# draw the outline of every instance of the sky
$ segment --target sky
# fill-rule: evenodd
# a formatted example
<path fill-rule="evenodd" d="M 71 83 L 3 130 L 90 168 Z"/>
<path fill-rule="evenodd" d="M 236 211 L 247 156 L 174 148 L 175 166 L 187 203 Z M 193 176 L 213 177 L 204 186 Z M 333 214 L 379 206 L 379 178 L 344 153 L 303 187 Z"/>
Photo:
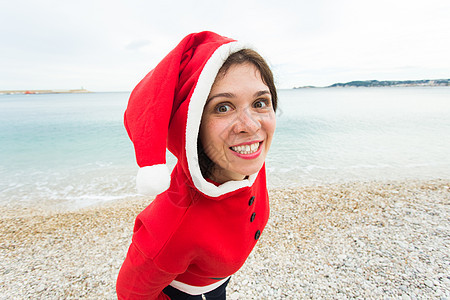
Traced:
<path fill-rule="evenodd" d="M 274 72 L 278 88 L 289 88 L 301 86 L 323 86 L 356 80 L 450 79 L 450 1 L 446 0 L 297 0 L 223 1 L 205 0 L 157 0 L 107 0 L 0 0 L 0 90 L 55 89 L 74 89 L 83 88 L 93 91 L 130 91 L 186 34 L 208 30 L 242 41 L 252 46 L 265 57 Z"/>

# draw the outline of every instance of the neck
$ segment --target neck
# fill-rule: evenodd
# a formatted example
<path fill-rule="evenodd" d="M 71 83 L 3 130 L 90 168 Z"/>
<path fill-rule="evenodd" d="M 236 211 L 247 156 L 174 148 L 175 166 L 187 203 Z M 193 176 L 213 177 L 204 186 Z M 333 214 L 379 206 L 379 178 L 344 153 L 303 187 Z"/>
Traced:
<path fill-rule="evenodd" d="M 248 179 L 249 176 L 226 171 L 222 170 L 214 170 L 210 176 L 210 179 L 217 183 L 222 184 L 229 181 L 241 181 L 247 179 Z"/>

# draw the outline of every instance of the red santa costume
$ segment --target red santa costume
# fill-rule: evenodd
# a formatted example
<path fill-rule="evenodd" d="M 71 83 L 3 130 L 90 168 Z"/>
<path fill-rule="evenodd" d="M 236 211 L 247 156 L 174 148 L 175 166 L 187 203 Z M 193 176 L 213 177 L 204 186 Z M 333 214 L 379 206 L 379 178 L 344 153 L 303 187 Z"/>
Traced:
<path fill-rule="evenodd" d="M 203 178 L 198 161 L 197 145 L 200 123 L 204 106 L 218 71 L 229 55 L 246 47 L 238 42 L 211 32 L 203 32 L 186 36 L 136 87 L 131 94 L 125 117 L 125 126 L 135 148 L 137 162 L 140 167 L 137 177 L 138 190 L 142 193 L 158 195 L 137 217 L 131 244 L 119 274 L 117 284 L 117 294 L 120 299 L 170 299 L 161 291 L 169 285 L 192 295 L 199 295 L 215 289 L 223 283 L 242 266 L 255 245 L 268 220 L 269 207 L 264 166 L 256 173 L 241 181 L 229 181 L 220 185 Z M 166 147 L 177 157 L 178 161 L 170 176 L 165 163 Z"/>

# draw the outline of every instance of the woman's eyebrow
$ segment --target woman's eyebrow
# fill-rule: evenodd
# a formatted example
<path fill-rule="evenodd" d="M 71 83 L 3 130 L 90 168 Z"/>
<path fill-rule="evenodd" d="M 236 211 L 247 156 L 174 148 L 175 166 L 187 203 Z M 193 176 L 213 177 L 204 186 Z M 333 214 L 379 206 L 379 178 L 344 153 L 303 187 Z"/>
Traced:
<path fill-rule="evenodd" d="M 220 97 L 227 98 L 232 98 L 236 97 L 235 94 L 226 92 L 225 93 L 221 93 L 213 95 L 207 99 L 206 103 L 207 103 L 213 99 L 216 98 Z M 268 90 L 263 90 L 256 92 L 254 95 L 255 98 L 268 94 L 270 95 L 270 91 Z"/>
<path fill-rule="evenodd" d="M 254 94 L 254 96 L 255 98 L 261 96 L 268 94 L 271 94 L 269 90 L 261 90 L 263 91 L 259 91 Z"/>
<path fill-rule="evenodd" d="M 233 98 L 236 96 L 232 93 L 221 93 L 213 95 L 212 96 L 208 98 L 206 103 L 207 103 L 213 99 L 219 97 L 229 98 Z"/>

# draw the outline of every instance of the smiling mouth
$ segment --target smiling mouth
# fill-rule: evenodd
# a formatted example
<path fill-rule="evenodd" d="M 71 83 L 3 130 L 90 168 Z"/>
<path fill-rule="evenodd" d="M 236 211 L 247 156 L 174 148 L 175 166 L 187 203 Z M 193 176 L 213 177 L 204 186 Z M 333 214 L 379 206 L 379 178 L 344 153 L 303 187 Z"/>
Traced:
<path fill-rule="evenodd" d="M 257 152 L 261 143 L 262 142 L 256 142 L 252 144 L 235 146 L 230 147 L 230 149 L 237 153 L 245 155 L 252 154 Z"/>

